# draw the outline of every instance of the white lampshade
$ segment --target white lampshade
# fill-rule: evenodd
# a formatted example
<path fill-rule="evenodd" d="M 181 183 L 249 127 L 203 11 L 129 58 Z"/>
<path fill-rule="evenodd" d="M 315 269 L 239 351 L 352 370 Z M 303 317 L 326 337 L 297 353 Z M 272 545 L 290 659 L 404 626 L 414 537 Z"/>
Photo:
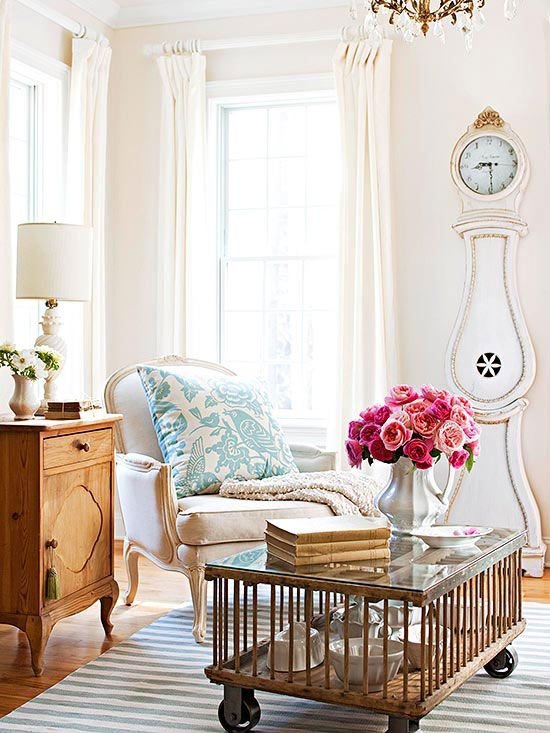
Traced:
<path fill-rule="evenodd" d="M 53 223 L 28 223 L 19 225 L 18 230 L 17 283 L 16 294 L 18 298 L 50 300 L 51 299 L 71 301 L 89 301 L 91 297 L 92 271 L 92 229 L 84 226 Z"/>

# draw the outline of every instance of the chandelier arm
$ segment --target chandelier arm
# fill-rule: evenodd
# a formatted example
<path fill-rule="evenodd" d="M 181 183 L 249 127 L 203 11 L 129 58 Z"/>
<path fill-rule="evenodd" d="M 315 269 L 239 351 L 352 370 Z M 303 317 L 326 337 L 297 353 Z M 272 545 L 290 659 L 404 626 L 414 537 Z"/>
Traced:
<path fill-rule="evenodd" d="M 377 13 L 382 7 L 388 10 L 392 13 L 400 14 L 404 12 L 412 19 L 422 23 L 427 23 L 443 19 L 461 12 L 467 13 L 471 17 L 473 15 L 476 4 L 479 9 L 485 6 L 486 0 L 442 0 L 439 7 L 435 10 L 430 10 L 430 3 L 426 0 L 382 0 L 372 0 L 371 5 L 373 12 Z"/>

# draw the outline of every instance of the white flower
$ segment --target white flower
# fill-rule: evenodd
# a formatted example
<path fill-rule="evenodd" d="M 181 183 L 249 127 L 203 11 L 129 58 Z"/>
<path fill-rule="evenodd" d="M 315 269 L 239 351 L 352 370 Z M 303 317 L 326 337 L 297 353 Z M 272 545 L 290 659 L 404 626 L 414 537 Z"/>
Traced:
<path fill-rule="evenodd" d="M 44 365 L 40 362 L 38 364 L 34 366 L 34 372 L 36 376 L 37 379 L 42 379 L 47 377 L 48 373 L 48 372 Z"/>
<path fill-rule="evenodd" d="M 16 347 L 13 343 L 9 342 L 5 342 L 5 343 L 0 344 L 0 351 L 2 351 L 11 352 L 16 351 Z"/>

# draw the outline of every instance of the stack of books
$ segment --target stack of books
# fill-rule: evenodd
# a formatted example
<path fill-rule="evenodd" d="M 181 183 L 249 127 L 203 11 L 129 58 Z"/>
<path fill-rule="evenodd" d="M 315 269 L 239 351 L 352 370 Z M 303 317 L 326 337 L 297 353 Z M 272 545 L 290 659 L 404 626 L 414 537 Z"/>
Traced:
<path fill-rule="evenodd" d="M 392 531 L 385 520 L 353 515 L 321 518 L 268 520 L 265 536 L 268 552 L 268 558 L 283 562 L 296 568 L 323 564 L 368 561 L 373 565 L 386 562 L 390 559 L 389 541 Z"/>
<path fill-rule="evenodd" d="M 58 420 L 77 420 L 97 417 L 104 411 L 100 402 L 89 400 L 76 400 L 63 402 L 53 401 L 49 401 L 47 410 L 45 414 L 45 419 Z"/>

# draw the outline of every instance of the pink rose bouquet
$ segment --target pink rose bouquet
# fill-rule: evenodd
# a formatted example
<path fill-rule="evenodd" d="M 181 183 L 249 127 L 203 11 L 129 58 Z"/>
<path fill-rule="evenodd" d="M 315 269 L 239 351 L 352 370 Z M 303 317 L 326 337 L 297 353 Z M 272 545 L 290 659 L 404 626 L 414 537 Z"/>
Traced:
<path fill-rule="evenodd" d="M 362 411 L 359 418 L 350 422 L 346 447 L 350 465 L 359 469 L 365 459 L 371 466 L 375 460 L 393 464 L 403 457 L 408 458 L 417 469 L 429 469 L 444 455 L 454 469 L 465 467 L 471 471 L 479 452 L 480 429 L 474 418 L 472 406 L 466 398 L 426 385 L 417 390 L 409 385 L 397 385 L 390 390 L 382 405 L 374 405 Z"/>

